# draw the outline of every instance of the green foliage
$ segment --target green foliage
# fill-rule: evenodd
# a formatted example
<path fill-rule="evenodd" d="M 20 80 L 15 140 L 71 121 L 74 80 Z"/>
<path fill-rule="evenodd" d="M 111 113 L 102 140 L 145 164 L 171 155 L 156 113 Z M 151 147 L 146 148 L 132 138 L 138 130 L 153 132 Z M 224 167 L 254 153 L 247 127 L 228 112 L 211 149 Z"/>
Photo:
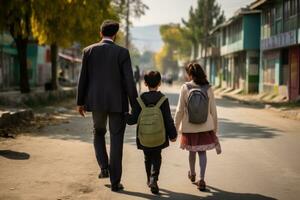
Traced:
<path fill-rule="evenodd" d="M 12 1 L 4 0 L 0 0 L 0 31 L 9 31 L 15 42 L 17 48 L 20 65 L 19 72 L 20 70 L 20 91 L 23 93 L 29 93 L 30 89 L 28 77 L 27 63 L 26 56 L 27 43 L 31 34 L 31 28 L 30 21 L 32 9 L 31 8 L 32 4 L 31 0 L 10 0 Z"/>
<path fill-rule="evenodd" d="M 191 41 L 194 47 L 194 53 L 195 57 L 198 50 L 198 46 L 201 42 L 201 44 L 205 44 L 204 46 L 210 45 L 210 41 L 208 35 L 209 35 L 209 31 L 214 27 L 224 22 L 225 20 L 224 12 L 222 11 L 220 5 L 215 1 L 217 0 L 198 0 L 197 5 L 198 6 L 194 9 L 192 6 L 189 12 L 189 17 L 187 21 L 183 20 L 182 21 L 185 26 L 184 30 L 184 34 L 185 38 Z"/>
<path fill-rule="evenodd" d="M 173 71 L 176 70 L 177 66 L 177 60 L 180 59 L 187 59 L 188 56 L 189 58 L 190 52 L 190 44 L 189 40 L 187 40 L 184 34 L 184 30 L 177 24 L 170 24 L 168 25 L 162 25 L 160 28 L 160 32 L 164 45 L 160 52 L 158 52 L 155 56 L 155 61 L 156 65 L 160 71 L 164 72 L 169 70 L 167 69 L 169 69 Z"/>
<path fill-rule="evenodd" d="M 31 5 L 31 1 L 29 0 L 1 0 L 0 3 L 0 31 L 8 31 L 13 35 L 11 36 L 15 38 L 19 36 L 23 38 L 27 38 L 29 37 L 31 33 L 30 29 Z"/>
<path fill-rule="evenodd" d="M 123 19 L 123 17 L 126 17 L 128 9 L 128 4 L 130 7 L 130 13 L 129 13 L 131 16 L 139 18 L 140 17 L 145 14 L 145 11 L 150 8 L 145 4 L 144 4 L 142 0 L 112 0 L 113 4 L 117 11 Z"/>
<path fill-rule="evenodd" d="M 130 41 L 129 37 L 130 31 L 129 31 L 131 23 L 131 18 L 132 16 L 138 18 L 143 15 L 144 15 L 146 10 L 149 9 L 147 5 L 144 4 L 142 0 L 112 0 L 113 4 L 119 15 L 121 19 L 124 19 L 125 25 L 125 46 L 126 48 L 130 48 Z"/>
<path fill-rule="evenodd" d="M 33 15 L 31 20 L 32 24 L 32 30 L 33 34 L 41 44 L 50 44 L 55 43 L 62 47 L 66 47 L 70 45 L 75 41 L 79 42 L 84 46 L 99 40 L 99 27 L 103 20 L 108 18 L 118 20 L 117 15 L 111 5 L 109 0 L 93 1 L 95 0 L 52 0 L 51 2 L 38 0 L 33 0 Z"/>

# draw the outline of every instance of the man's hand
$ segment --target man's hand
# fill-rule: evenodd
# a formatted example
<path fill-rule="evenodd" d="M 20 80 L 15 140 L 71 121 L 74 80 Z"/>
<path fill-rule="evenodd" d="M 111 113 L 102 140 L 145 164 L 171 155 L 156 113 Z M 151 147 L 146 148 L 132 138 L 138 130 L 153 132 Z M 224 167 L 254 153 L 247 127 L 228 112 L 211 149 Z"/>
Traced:
<path fill-rule="evenodd" d="M 170 139 L 171 142 L 176 142 L 177 138 L 177 137 L 173 139 Z"/>
<path fill-rule="evenodd" d="M 77 106 L 77 110 L 80 115 L 84 117 L 85 117 L 85 111 L 86 113 L 84 106 Z"/>

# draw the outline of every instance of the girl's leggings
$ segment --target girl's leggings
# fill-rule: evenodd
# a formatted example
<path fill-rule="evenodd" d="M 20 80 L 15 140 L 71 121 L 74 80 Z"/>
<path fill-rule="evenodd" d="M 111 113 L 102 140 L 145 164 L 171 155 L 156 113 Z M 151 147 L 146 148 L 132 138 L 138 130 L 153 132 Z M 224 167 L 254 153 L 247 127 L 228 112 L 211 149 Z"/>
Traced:
<path fill-rule="evenodd" d="M 204 180 L 207 163 L 207 160 L 206 151 L 199 151 L 198 153 L 199 157 L 200 173 L 200 179 L 203 180 Z M 193 174 L 197 174 L 195 173 L 195 169 L 196 153 L 198 152 L 189 151 L 189 157 L 190 173 Z"/>

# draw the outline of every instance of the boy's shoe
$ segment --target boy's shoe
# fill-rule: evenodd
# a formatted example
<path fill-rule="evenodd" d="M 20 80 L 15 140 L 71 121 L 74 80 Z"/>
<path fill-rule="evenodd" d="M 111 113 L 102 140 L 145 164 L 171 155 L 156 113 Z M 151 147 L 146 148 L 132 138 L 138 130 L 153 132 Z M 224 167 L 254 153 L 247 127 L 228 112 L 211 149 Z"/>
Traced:
<path fill-rule="evenodd" d="M 107 169 L 102 169 L 98 177 L 99 179 L 108 178 L 109 176 L 109 170 Z"/>
<path fill-rule="evenodd" d="M 152 179 L 151 178 L 149 185 L 147 186 L 149 186 L 152 193 L 154 194 L 158 194 L 159 192 L 159 188 L 156 180 Z"/>
<path fill-rule="evenodd" d="M 188 178 L 192 181 L 190 182 L 195 182 L 196 176 L 196 174 L 191 174 L 190 170 L 188 173 Z"/>
<path fill-rule="evenodd" d="M 206 189 L 206 184 L 204 180 L 201 180 L 197 182 L 197 188 L 201 191 L 205 191 Z"/>
<path fill-rule="evenodd" d="M 116 192 L 117 192 L 124 189 L 124 187 L 121 183 L 117 183 L 119 184 L 113 185 L 111 187 L 111 191 Z"/>

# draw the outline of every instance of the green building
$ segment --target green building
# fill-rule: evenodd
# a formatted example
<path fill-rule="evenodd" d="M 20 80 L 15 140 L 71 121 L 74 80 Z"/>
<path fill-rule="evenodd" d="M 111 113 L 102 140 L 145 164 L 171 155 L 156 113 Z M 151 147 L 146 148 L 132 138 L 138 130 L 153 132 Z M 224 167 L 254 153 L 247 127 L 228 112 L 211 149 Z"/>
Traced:
<path fill-rule="evenodd" d="M 259 91 L 262 93 L 269 93 L 282 96 L 291 101 L 298 100 L 300 99 L 300 0 L 257 0 L 250 5 L 251 9 L 261 10 L 261 49 L 260 86 Z"/>
<path fill-rule="evenodd" d="M 6 90 L 19 89 L 20 72 L 19 74 L 20 69 L 19 64 L 18 54 L 15 43 L 13 39 L 10 34 L 4 32 L 4 33 L 0 34 L 0 91 Z M 51 74 L 50 51 L 49 47 L 45 46 L 41 46 L 33 41 L 28 43 L 27 50 L 27 62 L 29 82 L 32 87 L 38 86 L 42 86 L 46 82 L 50 80 Z"/>
<path fill-rule="evenodd" d="M 251 10 L 247 8 L 241 8 L 231 18 L 219 26 L 216 31 L 220 30 L 220 54 L 222 58 L 222 87 L 231 88 L 235 90 L 239 90 L 244 93 L 254 93 L 258 92 L 259 84 L 259 62 L 260 50 L 259 52 L 260 44 L 260 12 L 256 10 Z"/>

